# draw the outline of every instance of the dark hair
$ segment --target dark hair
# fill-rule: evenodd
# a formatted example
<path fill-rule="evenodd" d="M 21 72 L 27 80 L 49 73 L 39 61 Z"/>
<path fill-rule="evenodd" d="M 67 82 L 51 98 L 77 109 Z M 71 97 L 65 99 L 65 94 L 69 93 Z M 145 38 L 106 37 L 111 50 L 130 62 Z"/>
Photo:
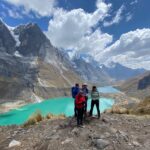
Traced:
<path fill-rule="evenodd" d="M 78 82 L 77 84 L 76 82 L 75 86 L 79 86 Z"/>
<path fill-rule="evenodd" d="M 92 92 L 93 91 L 98 88 L 95 86 L 93 86 L 92 88 Z"/>

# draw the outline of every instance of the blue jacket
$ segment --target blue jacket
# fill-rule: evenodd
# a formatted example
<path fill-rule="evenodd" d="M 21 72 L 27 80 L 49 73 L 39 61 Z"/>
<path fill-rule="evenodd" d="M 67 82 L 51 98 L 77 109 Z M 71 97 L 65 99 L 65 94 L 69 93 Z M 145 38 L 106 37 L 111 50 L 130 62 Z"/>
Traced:
<path fill-rule="evenodd" d="M 79 87 L 72 87 L 71 91 L 72 95 L 72 98 L 75 98 L 78 93 L 79 93 L 80 89 Z"/>

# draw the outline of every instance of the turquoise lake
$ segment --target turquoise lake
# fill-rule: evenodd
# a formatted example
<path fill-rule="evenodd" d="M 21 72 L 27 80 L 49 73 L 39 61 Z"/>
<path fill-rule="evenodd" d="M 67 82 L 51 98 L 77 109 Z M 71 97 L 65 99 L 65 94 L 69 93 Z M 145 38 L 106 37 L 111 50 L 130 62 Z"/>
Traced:
<path fill-rule="evenodd" d="M 121 92 L 119 90 L 111 86 L 106 86 L 104 87 L 99 87 L 98 90 L 99 92 L 104 93 L 116 93 Z"/>
<path fill-rule="evenodd" d="M 44 116 L 49 113 L 56 114 L 54 115 L 64 114 L 67 116 L 73 116 L 74 112 L 74 101 L 72 98 L 68 97 L 59 97 L 61 98 L 56 98 L 50 99 L 43 101 L 40 103 L 29 104 L 17 109 L 15 109 L 3 114 L 0 114 L 0 126 L 11 125 L 19 125 L 24 123 L 29 117 L 30 116 L 37 111 L 40 111 L 42 114 Z M 100 111 L 102 112 L 106 109 L 111 108 L 114 103 L 114 100 L 112 99 L 104 98 L 100 98 Z M 91 101 L 89 98 L 88 103 L 88 110 L 90 110 Z M 97 113 L 96 110 L 96 108 L 94 108 L 94 114 Z"/>

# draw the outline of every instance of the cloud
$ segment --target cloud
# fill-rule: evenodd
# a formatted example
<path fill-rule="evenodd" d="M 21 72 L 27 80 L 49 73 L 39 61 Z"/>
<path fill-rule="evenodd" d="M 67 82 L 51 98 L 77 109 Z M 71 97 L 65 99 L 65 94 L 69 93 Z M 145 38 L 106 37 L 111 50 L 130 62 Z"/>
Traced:
<path fill-rule="evenodd" d="M 134 5 L 138 3 L 138 0 L 133 0 L 130 4 L 130 5 Z"/>
<path fill-rule="evenodd" d="M 99 61 L 103 61 L 104 63 L 108 63 L 109 61 L 113 61 L 118 62 L 125 65 L 129 67 L 138 68 L 140 65 L 140 67 L 144 67 L 146 69 L 150 69 L 150 30 L 149 28 L 145 28 L 143 29 L 138 29 L 134 31 L 131 31 L 122 35 L 121 36 L 119 40 L 118 40 L 110 46 L 106 48 L 103 52 L 104 53 L 99 54 L 97 58 Z"/>
<path fill-rule="evenodd" d="M 8 15 L 13 18 L 18 19 L 20 19 L 24 17 L 18 12 L 14 10 L 10 9 L 8 11 Z"/>
<path fill-rule="evenodd" d="M 111 6 L 111 4 L 107 4 L 102 0 L 98 0 L 96 4 L 97 9 L 92 13 L 88 13 L 86 12 L 82 9 L 74 9 L 70 11 L 66 11 L 66 10 L 60 8 L 56 10 L 55 11 L 53 15 L 53 19 L 50 20 L 49 23 L 48 31 L 46 33 L 49 38 L 54 46 L 58 48 L 67 49 L 72 49 L 78 51 L 87 51 L 85 52 L 93 51 L 97 51 L 104 48 L 104 46 L 111 42 L 112 40 L 112 36 L 107 34 L 102 33 L 96 26 L 98 23 L 103 21 L 106 16 L 107 16 Z M 92 31 L 92 27 L 96 27 L 96 31 Z M 105 39 L 107 40 L 105 42 L 104 38 Z"/>
<path fill-rule="evenodd" d="M 126 16 L 126 22 L 129 22 L 133 17 L 134 16 L 130 13 L 129 12 Z"/>
<path fill-rule="evenodd" d="M 122 14 L 125 8 L 125 7 L 123 4 L 118 10 L 116 13 L 115 17 L 110 21 L 104 21 L 104 24 L 103 22 L 104 27 L 106 27 L 110 26 L 114 24 L 118 24 L 122 19 Z"/>
<path fill-rule="evenodd" d="M 26 13 L 26 14 L 30 14 L 31 10 L 32 11 L 37 14 L 41 16 L 50 16 L 53 12 L 53 10 L 57 2 L 55 1 L 57 0 L 2 0 L 10 4 L 14 5 L 18 7 L 23 7 Z"/>

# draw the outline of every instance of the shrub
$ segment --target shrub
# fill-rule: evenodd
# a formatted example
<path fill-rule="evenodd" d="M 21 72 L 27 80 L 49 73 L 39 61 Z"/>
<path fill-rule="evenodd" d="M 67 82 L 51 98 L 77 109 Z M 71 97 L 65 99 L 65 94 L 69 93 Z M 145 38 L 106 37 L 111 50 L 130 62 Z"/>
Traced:
<path fill-rule="evenodd" d="M 35 112 L 33 115 L 32 114 L 29 118 L 24 124 L 25 127 L 28 126 L 36 124 L 38 122 L 42 121 L 43 119 L 43 118 L 40 111 Z"/>

